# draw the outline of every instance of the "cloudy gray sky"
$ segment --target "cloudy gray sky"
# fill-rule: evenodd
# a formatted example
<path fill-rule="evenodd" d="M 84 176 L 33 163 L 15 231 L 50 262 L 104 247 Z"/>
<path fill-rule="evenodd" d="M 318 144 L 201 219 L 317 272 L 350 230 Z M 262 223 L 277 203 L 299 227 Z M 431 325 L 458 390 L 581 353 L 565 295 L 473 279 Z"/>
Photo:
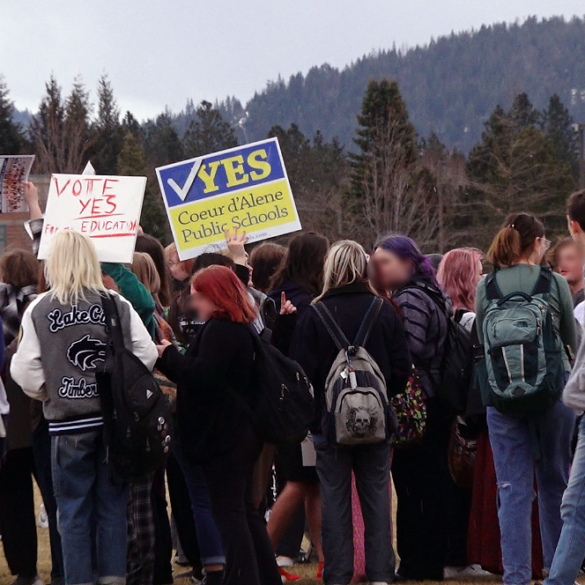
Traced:
<path fill-rule="evenodd" d="M 80 74 L 93 93 L 99 75 L 108 72 L 121 108 L 131 110 L 140 118 L 155 115 L 167 106 L 174 110 L 182 109 L 187 98 L 215 100 L 232 94 L 244 101 L 280 75 L 286 78 L 292 74 L 326 62 L 340 68 L 371 50 L 426 44 L 431 38 L 496 22 L 521 20 L 530 15 L 545 17 L 556 15 L 585 15 L 585 2 L 579 0 L 372 0 L 181 0 L 1 0 L 0 5 L 0 72 L 4 76 L 17 107 L 36 109 L 46 81 L 53 72 L 66 93 L 74 77 Z"/>

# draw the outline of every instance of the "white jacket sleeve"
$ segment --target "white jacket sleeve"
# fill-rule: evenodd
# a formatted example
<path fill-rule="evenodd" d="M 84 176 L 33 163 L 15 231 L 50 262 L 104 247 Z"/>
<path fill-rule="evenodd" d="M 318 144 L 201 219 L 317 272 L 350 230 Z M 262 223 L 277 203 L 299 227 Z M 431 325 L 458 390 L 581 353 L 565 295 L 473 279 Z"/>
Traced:
<path fill-rule="evenodd" d="M 128 305 L 130 312 L 131 323 L 130 324 L 132 347 L 133 354 L 140 359 L 149 370 L 153 370 L 155 364 L 158 358 L 158 353 L 155 345 L 149 333 L 138 314 L 127 300 L 120 295 L 120 300 Z"/>
<path fill-rule="evenodd" d="M 21 338 L 18 345 L 17 351 L 13 357 L 11 364 L 10 371 L 13 379 L 23 390 L 25 394 L 34 399 L 44 401 L 48 399 L 45 387 L 45 377 L 41 361 L 41 353 L 39 340 L 32 319 L 32 311 L 37 301 L 35 301 L 28 307 L 23 316 L 21 327 Z"/>

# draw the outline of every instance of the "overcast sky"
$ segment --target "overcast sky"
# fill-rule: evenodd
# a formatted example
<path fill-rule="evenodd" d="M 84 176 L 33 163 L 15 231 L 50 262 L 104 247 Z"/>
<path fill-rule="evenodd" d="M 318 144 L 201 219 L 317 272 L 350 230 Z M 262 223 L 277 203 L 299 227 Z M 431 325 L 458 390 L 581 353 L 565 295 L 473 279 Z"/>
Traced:
<path fill-rule="evenodd" d="M 292 74 L 326 62 L 340 68 L 372 50 L 426 44 L 431 38 L 496 22 L 522 20 L 527 16 L 584 15 L 584 0 L 370 0 L 124 0 L 1 0 L 0 5 L 0 68 L 17 107 L 36 110 L 47 79 L 53 72 L 66 94 L 74 77 L 80 74 L 95 97 L 96 81 L 104 71 L 109 75 L 122 110 L 130 109 L 140 119 L 159 113 L 167 106 L 174 110 L 182 110 L 187 99 L 212 101 L 233 95 L 245 101 L 279 75 L 286 79 Z"/>

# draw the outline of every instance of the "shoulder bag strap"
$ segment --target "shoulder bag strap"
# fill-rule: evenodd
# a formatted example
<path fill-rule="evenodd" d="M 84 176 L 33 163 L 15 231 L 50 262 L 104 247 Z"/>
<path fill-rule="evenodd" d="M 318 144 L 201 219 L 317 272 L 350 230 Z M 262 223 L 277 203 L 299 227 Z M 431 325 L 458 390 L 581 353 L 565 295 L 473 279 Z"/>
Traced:
<path fill-rule="evenodd" d="M 543 295 L 546 297 L 551 292 L 552 282 L 552 276 L 551 272 L 547 268 L 541 267 L 540 270 L 540 274 L 533 291 L 531 296 L 538 295 Z"/>
<path fill-rule="evenodd" d="M 486 295 L 488 300 L 499 300 L 503 298 L 503 296 L 497 282 L 496 276 L 497 272 L 493 271 L 486 278 Z"/>
<path fill-rule="evenodd" d="M 354 342 L 354 347 L 365 347 L 369 338 L 374 325 L 378 317 L 384 302 L 381 298 L 375 296 L 364 318 Z"/>
<path fill-rule="evenodd" d="M 312 306 L 331 337 L 336 346 L 339 351 L 348 349 L 351 345 L 347 338 L 324 303 L 318 302 Z"/>
<path fill-rule="evenodd" d="M 107 329 L 114 351 L 118 351 L 124 348 L 124 340 L 117 306 L 113 297 L 108 293 L 107 293 L 101 297 L 102 301 L 102 306 L 105 316 Z"/>

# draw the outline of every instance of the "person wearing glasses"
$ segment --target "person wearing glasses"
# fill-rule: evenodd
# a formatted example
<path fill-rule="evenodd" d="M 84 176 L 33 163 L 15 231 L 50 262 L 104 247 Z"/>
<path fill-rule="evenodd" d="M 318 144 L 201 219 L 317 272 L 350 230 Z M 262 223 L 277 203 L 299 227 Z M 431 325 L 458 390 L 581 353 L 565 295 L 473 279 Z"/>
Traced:
<path fill-rule="evenodd" d="M 563 404 L 560 398 L 570 367 L 566 346 L 575 352 L 577 345 L 577 328 L 573 313 L 573 301 L 567 280 L 558 273 L 550 273 L 550 290 L 543 298 L 548 305 L 557 351 L 548 350 L 547 359 L 559 359 L 560 378 L 550 376 L 550 407 L 536 411 L 505 413 L 500 403 L 496 409 L 484 395 L 484 403 L 487 407 L 487 420 L 498 485 L 498 512 L 501 535 L 501 546 L 504 571 L 503 585 L 528 585 L 531 581 L 531 523 L 532 505 L 535 495 L 534 478 L 537 484 L 541 532 L 545 570 L 550 570 L 554 554 L 562 528 L 561 505 L 571 463 L 571 442 L 575 424 L 575 413 Z M 542 264 L 550 243 L 546 238 L 544 224 L 532 215 L 522 213 L 510 215 L 494 239 L 486 258 L 493 264 L 498 294 L 526 293 L 527 298 L 541 293 L 535 292 L 537 283 L 541 282 Z M 489 344 L 490 340 L 484 338 L 484 319 L 489 306 L 494 311 L 487 284 L 493 280 L 486 278 L 479 283 L 476 299 L 477 326 L 480 342 Z M 525 360 L 517 362 L 500 348 L 510 380 L 529 380 L 531 375 L 531 343 L 525 343 Z M 492 320 L 491 341 L 499 334 L 505 336 L 507 326 Z M 494 364 L 497 357 L 498 348 L 487 346 Z M 517 319 L 515 327 L 531 327 Z M 522 368 L 519 373 L 513 368 Z"/>

